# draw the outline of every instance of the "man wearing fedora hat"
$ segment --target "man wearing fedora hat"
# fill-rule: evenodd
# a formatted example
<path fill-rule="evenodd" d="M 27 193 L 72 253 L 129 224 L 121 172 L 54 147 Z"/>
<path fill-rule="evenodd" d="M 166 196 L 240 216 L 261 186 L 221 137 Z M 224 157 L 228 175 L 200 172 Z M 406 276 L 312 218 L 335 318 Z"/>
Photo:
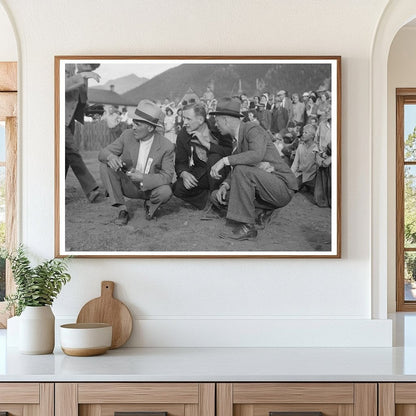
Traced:
<path fill-rule="evenodd" d="M 133 116 L 133 128 L 125 130 L 118 139 L 100 151 L 98 158 L 102 162 L 100 170 L 103 183 L 109 195 L 112 205 L 119 208 L 119 216 L 114 222 L 119 225 L 126 225 L 130 218 L 125 203 L 125 197 L 135 199 L 144 199 L 145 215 L 148 220 L 152 219 L 160 205 L 167 202 L 172 194 L 171 185 L 174 174 L 174 146 L 171 142 L 156 131 L 156 127 L 161 127 L 161 120 L 163 116 L 162 110 L 150 100 L 141 100 L 138 105 Z"/>
<path fill-rule="evenodd" d="M 231 172 L 221 185 L 219 189 L 212 194 L 212 202 L 219 207 L 227 207 L 226 219 L 236 222 L 236 227 L 230 232 L 222 232 L 219 237 L 240 240 L 251 240 L 257 237 L 256 222 L 257 228 L 264 229 L 274 209 L 287 205 L 292 198 L 297 187 L 297 181 L 289 166 L 282 160 L 270 137 L 265 130 L 256 124 L 249 122 L 245 123 L 241 122 L 240 105 L 238 101 L 231 98 L 224 98 L 218 102 L 216 111 L 212 113 L 216 116 L 216 124 L 222 134 L 229 134 L 235 139 L 232 154 L 219 160 L 211 169 L 211 177 L 220 178 L 222 169 L 231 165 Z"/>

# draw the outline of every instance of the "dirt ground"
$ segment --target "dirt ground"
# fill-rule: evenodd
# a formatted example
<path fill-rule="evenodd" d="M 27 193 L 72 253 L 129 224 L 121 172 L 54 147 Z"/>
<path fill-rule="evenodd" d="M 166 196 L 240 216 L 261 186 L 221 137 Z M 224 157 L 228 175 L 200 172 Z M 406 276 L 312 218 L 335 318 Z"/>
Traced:
<path fill-rule="evenodd" d="M 114 221 L 118 214 L 118 209 L 111 206 L 104 194 L 100 178 L 96 151 L 81 152 L 85 162 L 100 186 L 102 194 L 94 204 L 89 203 L 85 197 L 77 180 L 70 169 L 67 176 L 65 193 L 66 213 L 66 251 L 104 251 L 109 252 L 126 251 L 130 252 L 157 251 L 163 252 L 168 251 L 278 251 L 331 251 L 331 209 L 316 206 L 309 195 L 298 192 L 287 206 L 275 211 L 267 228 L 260 232 L 256 241 L 231 241 L 219 238 L 218 234 L 224 229 L 225 219 L 201 221 L 203 213 L 175 197 L 159 209 L 155 220 L 147 221 L 144 217 L 143 200 L 130 200 L 126 203 L 132 220 L 125 226 L 117 226 Z"/>

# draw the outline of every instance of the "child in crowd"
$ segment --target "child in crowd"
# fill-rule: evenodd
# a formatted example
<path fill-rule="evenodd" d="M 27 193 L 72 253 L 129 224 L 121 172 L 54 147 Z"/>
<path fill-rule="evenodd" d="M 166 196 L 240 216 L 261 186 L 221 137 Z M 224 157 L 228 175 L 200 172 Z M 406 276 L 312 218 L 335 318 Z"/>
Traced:
<path fill-rule="evenodd" d="M 314 192 L 316 174 L 319 166 L 320 160 L 318 160 L 319 156 L 319 151 L 318 147 L 314 141 L 316 132 L 316 127 L 312 125 L 306 125 L 304 128 L 302 137 L 301 137 L 299 145 L 296 151 L 295 157 L 291 168 L 298 180 L 299 190 L 304 189 L 312 193 Z"/>

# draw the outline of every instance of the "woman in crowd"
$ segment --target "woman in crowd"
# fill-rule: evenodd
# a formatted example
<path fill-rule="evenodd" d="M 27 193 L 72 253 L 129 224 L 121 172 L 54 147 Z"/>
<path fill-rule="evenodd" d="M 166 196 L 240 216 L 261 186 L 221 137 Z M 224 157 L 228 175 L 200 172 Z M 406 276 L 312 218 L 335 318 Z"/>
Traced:
<path fill-rule="evenodd" d="M 183 114 L 183 110 L 182 108 L 178 108 L 177 111 L 175 118 L 175 130 L 177 135 L 182 128 L 184 123 Z"/>
<path fill-rule="evenodd" d="M 322 116 L 326 115 L 326 114 L 330 113 L 331 109 L 330 97 L 329 92 L 325 91 L 320 95 L 320 101 L 317 107 L 317 114 L 320 118 L 321 121 Z"/>
<path fill-rule="evenodd" d="M 307 117 L 317 116 L 317 107 L 318 107 L 316 103 L 317 99 L 316 95 L 312 94 L 311 94 L 309 98 L 308 103 L 306 107 L 306 111 Z"/>
<path fill-rule="evenodd" d="M 165 131 L 164 136 L 170 141 L 174 144 L 176 144 L 176 137 L 177 135 L 175 129 L 175 117 L 173 111 L 170 107 L 166 107 L 166 115 L 164 119 L 164 125 Z"/>
<path fill-rule="evenodd" d="M 248 121 L 255 123 L 259 125 L 260 125 L 260 123 L 257 117 L 257 111 L 253 108 L 249 110 L 247 114 Z"/>
<path fill-rule="evenodd" d="M 242 99 L 240 110 L 241 114 L 244 116 L 243 121 L 248 121 L 248 117 L 249 103 L 248 99 L 244 99 L 243 101 Z"/>
<path fill-rule="evenodd" d="M 250 102 L 250 108 L 253 108 L 257 110 L 258 108 L 258 106 L 260 102 L 260 97 L 258 96 L 254 96 L 253 99 L 254 100 Z"/>

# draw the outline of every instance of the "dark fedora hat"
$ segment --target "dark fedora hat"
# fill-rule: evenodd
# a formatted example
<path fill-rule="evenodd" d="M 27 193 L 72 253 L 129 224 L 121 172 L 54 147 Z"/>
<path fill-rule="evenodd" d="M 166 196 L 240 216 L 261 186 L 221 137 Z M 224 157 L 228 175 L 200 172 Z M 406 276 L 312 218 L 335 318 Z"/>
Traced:
<path fill-rule="evenodd" d="M 217 107 L 216 105 L 216 110 L 209 113 L 211 115 L 221 115 L 234 117 L 239 118 L 244 117 L 244 115 L 240 113 L 241 101 L 235 98 L 226 97 L 218 100 Z"/>

